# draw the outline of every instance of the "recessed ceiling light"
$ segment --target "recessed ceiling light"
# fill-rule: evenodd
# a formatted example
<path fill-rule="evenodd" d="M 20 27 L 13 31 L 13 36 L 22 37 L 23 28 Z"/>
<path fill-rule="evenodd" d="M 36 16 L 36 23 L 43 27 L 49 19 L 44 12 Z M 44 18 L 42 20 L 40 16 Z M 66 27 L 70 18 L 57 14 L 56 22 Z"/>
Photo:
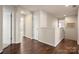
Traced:
<path fill-rule="evenodd" d="M 66 16 L 65 14 L 64 16 Z"/>
<path fill-rule="evenodd" d="M 67 7 L 70 5 L 65 5 Z"/>
<path fill-rule="evenodd" d="M 24 14 L 25 13 L 22 9 L 21 12 L 21 14 Z"/>

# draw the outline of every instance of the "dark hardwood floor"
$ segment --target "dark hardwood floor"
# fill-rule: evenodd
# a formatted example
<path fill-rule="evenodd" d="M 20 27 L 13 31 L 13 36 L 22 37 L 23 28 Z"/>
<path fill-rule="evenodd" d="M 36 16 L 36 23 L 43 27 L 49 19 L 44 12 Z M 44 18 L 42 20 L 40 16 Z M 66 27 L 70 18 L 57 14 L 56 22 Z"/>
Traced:
<path fill-rule="evenodd" d="M 45 44 L 33 39 L 34 40 L 32 40 L 28 38 L 24 37 L 23 42 L 20 44 L 13 44 L 4 49 L 4 50 L 2 54 L 77 54 L 78 53 L 78 49 L 79 47 L 77 46 L 77 42 L 72 40 L 68 40 L 66 39 L 62 40 L 58 46 L 56 47 L 55 47 Z"/>

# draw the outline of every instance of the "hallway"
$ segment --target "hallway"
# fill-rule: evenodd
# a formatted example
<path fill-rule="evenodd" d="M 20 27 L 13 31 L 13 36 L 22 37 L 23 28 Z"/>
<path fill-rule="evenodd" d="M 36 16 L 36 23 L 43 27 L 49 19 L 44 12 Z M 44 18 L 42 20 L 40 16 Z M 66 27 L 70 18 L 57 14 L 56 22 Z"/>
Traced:
<path fill-rule="evenodd" d="M 20 6 L 14 5 L 16 6 L 2 6 L 2 8 L 0 8 L 1 9 L 0 12 L 3 12 L 0 15 L 2 16 L 1 19 L 0 36 L 1 34 L 0 41 L 0 51 L 4 54 L 74 54 L 78 53 L 78 49 L 77 47 L 79 43 L 79 14 L 79 5 L 78 5 L 75 7 L 72 6 L 74 5 L 70 5 L 67 7 L 64 5 L 53 5 L 49 6 L 49 5 L 46 6 L 42 5 L 44 6 L 39 5 L 35 6 L 36 5 L 31 6 L 27 5 L 23 6 L 22 5 Z"/>
<path fill-rule="evenodd" d="M 58 45 L 57 47 L 54 47 L 40 42 L 36 40 L 32 40 L 28 38 L 24 37 L 23 42 L 20 44 L 14 44 L 11 46 L 9 46 L 5 49 L 4 50 L 2 54 L 77 54 L 78 53 L 77 49 L 77 45 L 76 41 L 70 40 L 66 40 L 66 39 L 61 41 Z M 21 46 L 21 47 L 20 48 L 20 46 Z"/>
<path fill-rule="evenodd" d="M 64 0 L 57 0 L 59 1 L 53 0 L 21 0 L 1 0 L 0 5 L 0 59 L 79 59 L 79 2 L 78 2 L 79 0 L 74 0 L 76 1 L 67 0 L 65 3 Z"/>

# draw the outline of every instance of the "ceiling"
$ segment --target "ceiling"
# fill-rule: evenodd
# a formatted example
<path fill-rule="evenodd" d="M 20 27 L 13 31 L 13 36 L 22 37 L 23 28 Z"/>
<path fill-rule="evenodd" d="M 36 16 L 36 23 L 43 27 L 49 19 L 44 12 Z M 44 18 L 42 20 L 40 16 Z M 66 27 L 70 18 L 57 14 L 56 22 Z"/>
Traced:
<path fill-rule="evenodd" d="M 28 9 L 26 10 L 35 11 L 42 10 L 52 14 L 53 15 L 60 18 L 60 17 L 64 17 L 64 15 L 69 16 L 73 15 L 77 15 L 77 10 L 79 6 L 73 7 L 73 5 L 69 5 L 67 8 L 65 5 L 24 5 L 20 7 L 22 7 Z"/>

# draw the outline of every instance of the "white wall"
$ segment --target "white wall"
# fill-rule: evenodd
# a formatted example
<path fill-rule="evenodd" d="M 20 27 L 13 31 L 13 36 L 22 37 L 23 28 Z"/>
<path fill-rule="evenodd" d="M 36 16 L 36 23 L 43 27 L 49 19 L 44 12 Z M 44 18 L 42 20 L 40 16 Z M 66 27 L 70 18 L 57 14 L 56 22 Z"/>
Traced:
<path fill-rule="evenodd" d="M 54 46 L 55 48 L 61 42 L 63 38 L 63 36 L 62 36 L 63 34 L 62 34 L 62 30 L 59 28 L 59 26 L 58 26 L 58 19 L 56 17 L 53 17 L 53 15 L 49 13 L 45 13 L 46 15 L 43 16 L 46 16 L 45 18 L 42 19 L 45 19 L 45 22 L 44 22 L 44 20 L 42 22 L 44 22 L 43 24 L 47 25 L 45 27 L 44 26 L 42 28 L 39 28 L 39 41 L 43 42 L 44 43 Z M 45 23 L 46 22 L 46 23 Z M 41 23 L 40 24 L 41 24 Z"/>
<path fill-rule="evenodd" d="M 24 25 L 25 15 L 22 15 L 20 18 L 20 41 L 22 42 L 24 34 L 25 34 Z"/>
<path fill-rule="evenodd" d="M 37 11 L 33 13 L 33 39 L 39 40 L 38 39 L 38 33 L 40 28 L 47 27 L 47 14 L 45 12 L 41 11 Z"/>
<path fill-rule="evenodd" d="M 68 16 L 70 17 L 66 17 L 65 20 L 65 39 L 77 40 L 77 16 Z M 74 27 L 68 27 L 67 24 L 70 23 L 74 23 Z"/>
<path fill-rule="evenodd" d="M 12 15 L 12 42 L 13 44 L 15 39 L 14 38 L 14 6 L 4 6 L 2 7 L 3 11 L 2 10 L 3 14 L 2 13 L 3 17 L 3 20 L 2 18 L 3 22 L 3 35 L 2 33 L 3 41 L 3 49 L 9 45 L 11 44 L 11 13 Z"/>
<path fill-rule="evenodd" d="M 15 28 L 16 28 L 15 24 L 16 25 L 15 19 L 16 21 L 15 17 L 16 19 L 15 15 L 16 17 L 15 13 L 16 13 L 15 9 L 16 8 L 11 6 L 12 16 L 12 43 L 15 43 L 16 39 L 15 36 L 16 38 L 15 32 L 16 34 Z"/>
<path fill-rule="evenodd" d="M 32 15 L 29 10 L 28 12 L 26 9 L 20 7 L 16 7 L 18 8 L 15 8 L 15 13 L 14 18 L 15 16 L 14 27 L 14 33 L 15 31 L 14 35 L 15 41 L 14 39 L 15 43 L 21 43 L 22 39 L 21 35 L 22 36 L 23 35 L 29 38 L 32 38 Z M 22 33 L 22 29 L 23 27 L 21 27 L 21 21 L 20 23 L 21 19 L 22 15 L 24 19 L 23 21 L 24 23 L 23 22 L 24 26 L 23 24 L 24 28 L 23 31 L 24 33 Z M 24 13 L 21 13 L 22 10 Z M 25 31 L 26 32 L 24 32 L 24 31 Z"/>
<path fill-rule="evenodd" d="M 60 34 L 61 36 L 60 32 L 60 28 L 58 26 L 58 20 L 55 20 L 54 27 L 55 25 L 55 42 L 54 46 L 57 46 L 57 43 L 58 45 L 61 40 L 60 39 Z"/>
<path fill-rule="evenodd" d="M 65 24 L 65 20 L 66 19 L 63 18 L 59 19 L 59 26 L 60 32 L 61 36 L 60 34 L 60 39 L 64 39 L 65 35 L 65 30 L 64 32 Z"/>
<path fill-rule="evenodd" d="M 33 20 L 33 26 L 32 24 L 33 28 L 32 26 L 33 30 L 33 34 L 32 32 L 33 36 L 33 40 L 34 39 L 38 40 L 38 30 L 40 23 L 40 12 L 36 11 L 38 12 L 34 12 L 33 14 L 33 18 L 32 22 Z"/>
<path fill-rule="evenodd" d="M 1 35 L 0 40 L 0 50 L 3 49 L 9 45 L 11 41 L 10 42 L 11 37 L 9 36 L 11 35 L 10 32 L 11 34 L 10 30 L 11 32 L 10 28 L 11 29 L 10 25 L 11 27 L 10 21 L 11 21 L 10 17 L 11 18 L 10 16 L 12 11 L 12 17 L 13 15 L 13 13 L 14 7 L 12 6 L 0 6 L 0 23 L 1 21 L 0 25 L 1 23 L 0 28 L 0 37 Z M 13 31 L 12 36 L 13 34 L 12 38 L 14 38 L 14 26 L 13 25 L 14 21 L 14 17 L 13 17 L 12 18 L 12 25 Z M 13 40 L 14 42 L 14 39 Z"/>
<path fill-rule="evenodd" d="M 51 25 L 55 24 L 53 22 L 55 19 L 53 16 L 44 11 L 40 11 L 40 26 L 38 30 L 38 40 L 44 43 L 48 44 L 52 46 L 54 46 L 55 36 L 55 30 L 53 26 Z"/>
<path fill-rule="evenodd" d="M 15 27 L 16 31 L 16 43 L 20 43 L 21 42 L 20 39 L 20 15 L 17 11 L 16 16 L 16 29 Z"/>
<path fill-rule="evenodd" d="M 14 17 L 15 17 L 14 21 L 15 19 L 14 24 L 14 35 L 15 41 L 14 39 L 15 43 L 21 43 L 21 39 L 22 40 L 20 36 L 21 36 L 21 29 L 20 22 L 21 24 L 20 20 L 21 22 L 21 18 L 23 15 L 21 13 L 22 8 L 18 7 L 13 10 L 15 10 L 15 14 Z"/>
<path fill-rule="evenodd" d="M 11 11 L 9 7 L 3 7 L 3 48 L 8 47 L 6 46 L 10 45 L 11 41 Z"/>
<path fill-rule="evenodd" d="M 59 20 L 57 18 L 55 21 L 55 46 L 57 46 L 64 38 L 64 30 L 63 32 L 64 28 L 59 25 Z M 64 22 L 63 19 L 62 22 Z M 62 24 L 63 26 L 65 25 L 63 24 Z"/>
<path fill-rule="evenodd" d="M 41 42 L 48 44 L 52 46 L 54 46 L 55 38 L 55 31 L 54 30 L 56 29 L 52 28 L 46 28 L 48 27 L 44 28 L 46 27 L 42 28 L 39 28 L 38 40 Z"/>
<path fill-rule="evenodd" d="M 36 13 L 34 17 L 34 20 L 38 23 L 33 22 L 36 23 L 32 26 L 35 26 L 35 30 L 34 31 L 38 33 L 34 34 L 37 36 L 37 40 L 44 43 L 48 44 L 52 46 L 56 46 L 61 40 L 60 39 L 60 31 L 58 27 L 58 22 L 56 21 L 58 21 L 56 17 L 54 17 L 50 14 L 44 11 L 40 11 L 36 12 Z M 40 17 L 40 18 L 39 19 L 39 17 Z M 37 26 L 36 27 L 36 25 L 37 25 Z M 55 28 L 56 28 L 56 29 L 55 30 Z"/>
<path fill-rule="evenodd" d="M 2 43 L 3 45 L 2 41 L 3 43 L 2 38 L 2 31 L 3 19 L 3 15 L 2 17 L 3 13 L 3 9 L 1 5 L 0 8 L 0 53 L 2 50 Z"/>
<path fill-rule="evenodd" d="M 47 27 L 47 13 L 44 11 L 40 11 L 40 27 Z"/>
<path fill-rule="evenodd" d="M 25 18 L 25 36 L 32 39 L 32 14 L 30 13 L 26 15 Z"/>
<path fill-rule="evenodd" d="M 77 22 L 77 43 L 79 46 L 79 9 L 78 7 L 78 11 Z"/>

